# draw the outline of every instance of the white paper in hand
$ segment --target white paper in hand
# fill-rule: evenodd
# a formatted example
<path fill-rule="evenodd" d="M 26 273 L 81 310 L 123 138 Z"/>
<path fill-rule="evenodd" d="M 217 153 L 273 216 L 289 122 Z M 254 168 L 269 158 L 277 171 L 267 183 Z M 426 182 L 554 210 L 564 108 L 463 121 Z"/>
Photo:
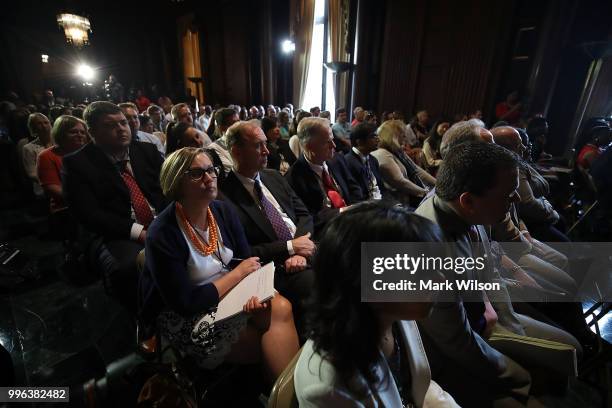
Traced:
<path fill-rule="evenodd" d="M 243 311 L 243 307 L 252 296 L 257 296 L 260 302 L 266 301 L 273 297 L 275 292 L 274 287 L 274 279 L 275 267 L 272 261 L 256 271 L 250 274 L 241 281 L 226 294 L 220 301 L 217 308 L 216 321 L 220 321 L 233 316 Z"/>

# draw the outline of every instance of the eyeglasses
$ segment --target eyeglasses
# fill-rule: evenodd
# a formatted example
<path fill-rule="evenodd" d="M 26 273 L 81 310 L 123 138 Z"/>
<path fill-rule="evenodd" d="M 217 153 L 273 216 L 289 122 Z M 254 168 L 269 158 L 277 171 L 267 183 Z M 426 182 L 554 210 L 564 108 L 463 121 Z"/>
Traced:
<path fill-rule="evenodd" d="M 212 178 L 217 178 L 220 171 L 219 167 L 211 166 L 207 168 L 193 168 L 184 172 L 189 176 L 192 181 L 198 181 L 202 179 L 205 173 Z"/>

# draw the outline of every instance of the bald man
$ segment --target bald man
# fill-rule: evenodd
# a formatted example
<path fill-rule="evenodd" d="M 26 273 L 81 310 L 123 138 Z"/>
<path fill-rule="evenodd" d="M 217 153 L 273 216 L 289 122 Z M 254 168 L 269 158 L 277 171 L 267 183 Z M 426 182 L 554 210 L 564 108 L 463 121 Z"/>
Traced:
<path fill-rule="evenodd" d="M 515 228 L 508 228 L 508 224 L 501 226 L 494 226 L 493 238 L 500 242 L 522 240 L 532 246 L 522 254 L 509 254 L 520 266 L 524 268 L 539 282 L 544 286 L 549 282 L 572 296 L 577 290 L 576 282 L 566 271 L 568 264 L 567 257 L 549 246 L 531 237 L 526 225 L 519 217 L 516 208 L 511 208 L 511 221 Z M 552 218 L 543 214 L 549 211 L 554 212 L 554 217 L 558 220 L 559 216 L 545 197 L 538 199 L 534 198 L 529 182 L 529 170 L 525 168 L 519 168 L 519 194 L 521 198 L 520 203 L 536 201 L 529 206 L 538 206 L 543 207 L 540 211 L 543 217 Z M 492 129 L 492 133 L 497 143 L 520 156 L 526 149 L 517 130 L 509 126 L 502 126 Z M 529 166 L 525 163 L 523 167 Z"/>

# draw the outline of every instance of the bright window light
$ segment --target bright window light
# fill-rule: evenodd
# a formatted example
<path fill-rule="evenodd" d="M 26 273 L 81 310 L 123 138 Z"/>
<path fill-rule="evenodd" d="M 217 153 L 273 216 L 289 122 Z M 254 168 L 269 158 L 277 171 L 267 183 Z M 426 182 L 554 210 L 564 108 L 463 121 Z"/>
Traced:
<path fill-rule="evenodd" d="M 42 54 L 41 56 L 43 64 L 44 63 L 48 63 L 49 59 L 49 56 L 45 54 Z"/>
<path fill-rule="evenodd" d="M 308 110 L 313 107 L 318 106 L 323 110 L 322 104 L 322 89 L 323 75 L 327 75 L 325 102 L 325 109 L 331 112 L 335 112 L 334 85 L 334 77 L 331 71 L 323 68 L 324 46 L 324 30 L 325 0 L 316 0 L 315 5 L 315 11 L 311 49 L 307 80 L 303 104 L 300 108 Z M 332 113 L 332 119 L 335 114 Z"/>

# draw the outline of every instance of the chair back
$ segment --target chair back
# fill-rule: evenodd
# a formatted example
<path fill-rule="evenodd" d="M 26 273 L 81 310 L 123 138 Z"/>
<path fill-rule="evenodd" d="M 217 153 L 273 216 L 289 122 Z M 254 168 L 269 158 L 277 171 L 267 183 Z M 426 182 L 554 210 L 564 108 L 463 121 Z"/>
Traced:
<path fill-rule="evenodd" d="M 272 389 L 268 402 L 268 408 L 298 408 L 299 406 L 294 385 L 294 371 L 301 352 L 301 348 L 298 352 L 279 376 L 276 381 Z"/>

